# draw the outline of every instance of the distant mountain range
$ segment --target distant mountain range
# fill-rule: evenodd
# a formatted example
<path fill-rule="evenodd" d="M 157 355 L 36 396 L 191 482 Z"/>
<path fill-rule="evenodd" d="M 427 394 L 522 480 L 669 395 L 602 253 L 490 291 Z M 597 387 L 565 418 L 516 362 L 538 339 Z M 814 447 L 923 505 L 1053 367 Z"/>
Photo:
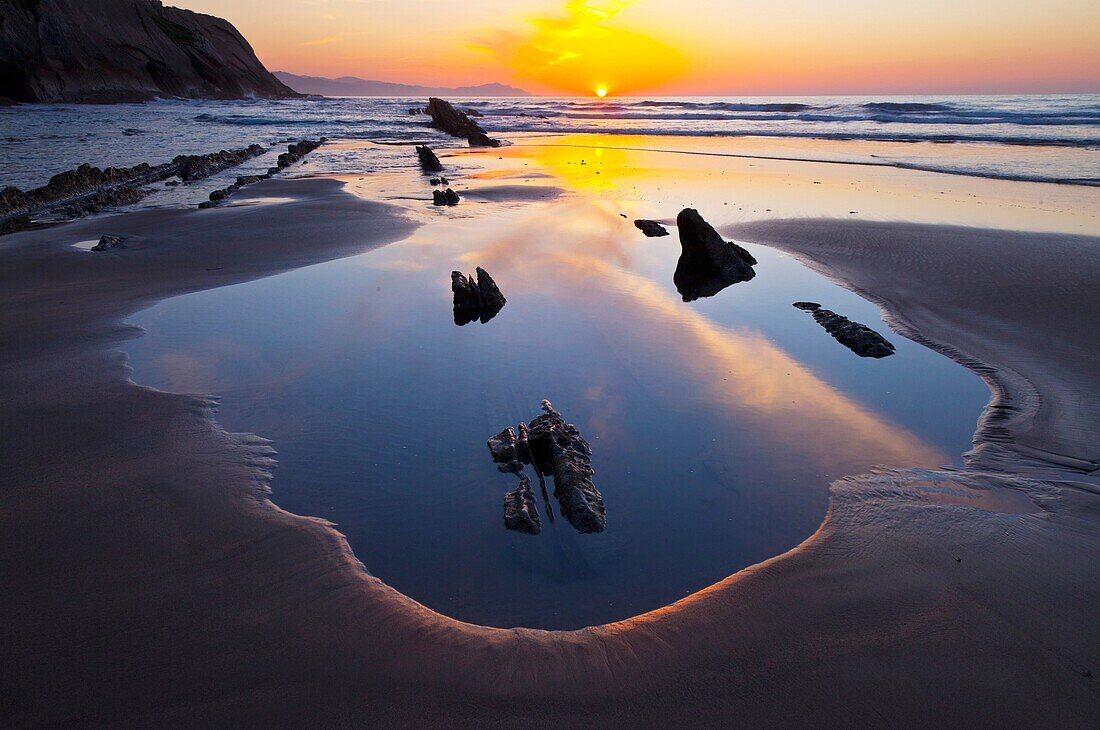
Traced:
<path fill-rule="evenodd" d="M 348 76 L 331 79 L 322 77 L 303 76 L 281 71 L 274 71 L 274 76 L 298 93 L 328 96 L 398 96 L 409 97 L 432 96 L 453 96 L 464 97 L 487 96 L 499 97 L 504 96 L 531 96 L 527 91 L 503 84 L 493 83 L 474 86 L 442 87 L 411 85 L 358 78 Z"/>

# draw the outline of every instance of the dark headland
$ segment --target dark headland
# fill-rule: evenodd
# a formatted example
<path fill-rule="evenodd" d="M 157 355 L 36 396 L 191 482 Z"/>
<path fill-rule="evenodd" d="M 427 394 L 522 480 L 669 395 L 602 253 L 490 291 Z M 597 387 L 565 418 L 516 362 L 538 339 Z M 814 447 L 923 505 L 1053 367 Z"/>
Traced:
<path fill-rule="evenodd" d="M 57 102 L 102 103 L 135 102 L 166 97 L 225 99 L 258 98 L 290 98 L 300 96 L 270 73 L 259 60 L 247 40 L 225 19 L 165 6 L 158 0 L 0 0 L 0 98 L 16 102 Z"/>

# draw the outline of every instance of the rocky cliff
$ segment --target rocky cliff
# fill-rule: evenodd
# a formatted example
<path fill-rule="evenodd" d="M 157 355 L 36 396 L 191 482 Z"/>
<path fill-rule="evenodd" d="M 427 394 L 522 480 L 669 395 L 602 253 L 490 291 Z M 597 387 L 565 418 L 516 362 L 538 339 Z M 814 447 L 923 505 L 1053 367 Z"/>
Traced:
<path fill-rule="evenodd" d="M 129 102 L 161 97 L 214 98 L 228 99 L 254 97 L 281 98 L 299 96 L 273 76 L 257 58 L 249 43 L 230 23 L 222 19 L 162 5 L 158 0 L 0 0 L 0 97 L 19 102 Z"/>

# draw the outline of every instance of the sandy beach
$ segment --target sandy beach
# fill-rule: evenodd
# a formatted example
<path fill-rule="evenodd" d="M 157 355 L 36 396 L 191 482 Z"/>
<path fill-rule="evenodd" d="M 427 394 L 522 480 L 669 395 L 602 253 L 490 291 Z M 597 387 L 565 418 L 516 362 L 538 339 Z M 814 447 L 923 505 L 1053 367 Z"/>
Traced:
<path fill-rule="evenodd" d="M 453 219 L 423 203 L 405 174 L 269 180 L 244 189 L 229 206 L 214 210 L 144 210 L 4 236 L 0 241 L 0 457 L 0 574 L 11 599 L 0 604 L 6 722 L 15 725 L 374 725 L 449 724 L 654 726 L 729 723 L 771 727 L 794 725 L 987 725 L 1093 727 L 1100 723 L 1100 581 L 1100 476 L 1099 329 L 1092 323 L 1100 258 L 1099 192 L 1091 187 L 991 180 L 898 169 L 632 150 L 673 146 L 667 141 L 611 145 L 597 137 L 454 153 L 444 161 L 467 166 Z M 506 261 L 508 239 L 492 223 L 509 215 L 537 217 L 589 205 L 623 228 L 636 215 L 669 222 L 687 204 L 700 208 L 725 236 L 787 253 L 879 306 L 894 331 L 964 365 L 988 383 L 992 395 L 961 467 L 936 468 L 930 448 L 905 467 L 895 463 L 832 481 L 826 518 L 800 545 L 666 606 L 614 623 L 572 631 L 490 628 L 456 621 L 410 599 L 375 577 L 384 567 L 361 564 L 336 526 L 282 510 L 269 494 L 276 455 L 263 434 L 229 433 L 216 420 L 216 393 L 169 393 L 134 383 L 123 352 L 136 333 L 125 318 L 166 298 L 230 285 L 410 241 L 419 225 L 485 233 L 484 260 Z M 92 255 L 73 246 L 106 233 L 129 236 L 125 250 Z M 690 329 L 704 344 L 726 339 L 700 318 Z M 880 439 L 883 461 L 917 452 Z M 626 277 L 618 286 L 641 293 L 645 280 Z M 833 399 L 830 414 L 849 413 Z"/>

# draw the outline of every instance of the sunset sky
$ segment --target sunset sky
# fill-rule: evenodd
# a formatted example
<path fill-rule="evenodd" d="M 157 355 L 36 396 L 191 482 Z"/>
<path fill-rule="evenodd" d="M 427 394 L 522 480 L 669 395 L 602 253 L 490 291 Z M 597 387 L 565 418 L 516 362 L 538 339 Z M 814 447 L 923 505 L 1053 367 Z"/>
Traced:
<path fill-rule="evenodd" d="M 318 76 L 351 75 L 387 81 L 439 85 L 510 83 L 536 93 L 589 94 L 602 85 L 613 94 L 766 94 L 1100 92 L 1100 2 L 1093 0 L 923 0 L 850 0 L 841 4 L 808 0 L 542 0 L 466 0 L 450 3 L 420 0 L 166 0 L 170 4 L 226 17 L 248 38 L 268 68 Z"/>

